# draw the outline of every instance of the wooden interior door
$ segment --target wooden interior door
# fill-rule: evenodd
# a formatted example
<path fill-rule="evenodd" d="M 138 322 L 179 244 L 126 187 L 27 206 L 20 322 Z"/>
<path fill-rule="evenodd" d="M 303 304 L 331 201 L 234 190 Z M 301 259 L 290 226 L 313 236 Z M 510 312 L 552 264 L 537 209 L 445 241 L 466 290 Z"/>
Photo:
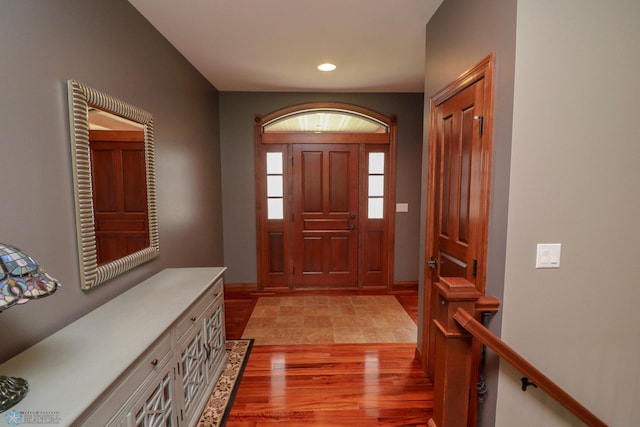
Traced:
<path fill-rule="evenodd" d="M 479 239 L 480 213 L 483 202 L 480 190 L 482 181 L 481 123 L 483 119 L 482 104 L 484 80 L 480 80 L 459 92 L 436 107 L 434 130 L 436 132 L 435 143 L 432 147 L 432 196 L 433 200 L 432 223 L 429 227 L 428 236 L 429 242 L 427 255 L 429 268 L 426 278 L 431 293 L 430 304 L 432 319 L 435 314 L 436 292 L 433 284 L 441 277 L 462 277 L 476 285 L 478 273 L 478 250 L 482 242 Z M 429 355 L 428 372 L 433 376 L 435 367 L 435 328 L 430 328 L 429 339 Z"/>
<path fill-rule="evenodd" d="M 358 144 L 293 144 L 293 192 L 292 196 L 293 216 L 293 245 L 294 287 L 356 287 L 358 276 L 358 165 Z"/>
<path fill-rule="evenodd" d="M 424 304 L 425 310 L 422 347 L 423 355 L 423 366 L 431 377 L 435 376 L 436 330 L 433 321 L 436 313 L 437 293 L 435 284 L 442 277 L 461 277 L 474 284 L 482 296 L 485 292 L 487 236 L 489 209 L 489 192 L 491 153 L 493 78 L 493 55 L 490 55 L 431 99 L 429 154 L 429 174 L 426 249 L 426 260 Z M 470 425 L 475 421 L 477 413 L 476 383 L 478 379 L 481 350 L 480 344 L 474 345 L 471 370 Z"/>
<path fill-rule="evenodd" d="M 480 141 L 481 135 L 483 80 L 480 80 L 438 106 L 437 125 L 438 143 L 436 149 L 436 162 L 435 201 L 437 208 L 435 230 L 430 265 L 436 277 L 462 277 L 475 284 L 477 275 L 478 225 L 479 213 L 482 202 L 481 194 L 478 190 L 482 181 Z"/>

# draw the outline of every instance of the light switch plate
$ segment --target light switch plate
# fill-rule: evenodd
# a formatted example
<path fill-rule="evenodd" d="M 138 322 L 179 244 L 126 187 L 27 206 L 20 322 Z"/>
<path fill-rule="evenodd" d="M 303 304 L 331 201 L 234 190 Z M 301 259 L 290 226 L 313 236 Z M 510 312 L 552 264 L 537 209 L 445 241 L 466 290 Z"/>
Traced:
<path fill-rule="evenodd" d="M 537 244 L 536 269 L 550 268 L 559 268 L 560 266 L 561 244 L 557 243 L 552 244 Z"/>
<path fill-rule="evenodd" d="M 408 212 L 409 206 L 408 208 L 408 203 L 397 203 L 396 206 L 396 212 Z"/>

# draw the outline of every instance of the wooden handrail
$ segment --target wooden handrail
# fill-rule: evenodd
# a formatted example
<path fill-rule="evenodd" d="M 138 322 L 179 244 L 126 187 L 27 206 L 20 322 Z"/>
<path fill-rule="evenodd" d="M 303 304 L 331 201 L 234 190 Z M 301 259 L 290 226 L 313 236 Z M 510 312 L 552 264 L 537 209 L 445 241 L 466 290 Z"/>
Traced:
<path fill-rule="evenodd" d="M 498 354 L 502 358 L 524 375 L 541 389 L 581 420 L 591 427 L 608 427 L 605 423 L 561 388 L 495 335 L 476 320 L 466 310 L 459 308 L 453 316 L 454 320 L 463 328 L 474 337 L 486 345 Z"/>
<path fill-rule="evenodd" d="M 490 296 L 480 296 L 477 301 L 475 305 L 475 314 L 482 313 L 494 313 L 498 312 L 500 306 L 500 302 L 497 298 Z"/>

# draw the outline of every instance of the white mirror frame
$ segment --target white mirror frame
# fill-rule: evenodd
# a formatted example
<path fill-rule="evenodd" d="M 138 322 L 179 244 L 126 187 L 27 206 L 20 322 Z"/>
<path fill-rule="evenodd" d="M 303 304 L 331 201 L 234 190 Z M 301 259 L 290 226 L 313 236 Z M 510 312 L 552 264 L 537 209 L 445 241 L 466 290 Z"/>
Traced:
<path fill-rule="evenodd" d="M 80 283 L 82 289 L 88 290 L 158 256 L 159 248 L 154 156 L 153 125 L 153 118 L 152 114 L 114 98 L 104 93 L 73 80 L 69 80 L 68 85 L 71 132 L 71 151 L 72 155 L 78 249 L 80 265 Z M 97 252 L 93 203 L 89 134 L 88 109 L 89 105 L 142 124 L 144 128 L 149 237 L 149 247 L 103 265 L 97 266 Z"/>

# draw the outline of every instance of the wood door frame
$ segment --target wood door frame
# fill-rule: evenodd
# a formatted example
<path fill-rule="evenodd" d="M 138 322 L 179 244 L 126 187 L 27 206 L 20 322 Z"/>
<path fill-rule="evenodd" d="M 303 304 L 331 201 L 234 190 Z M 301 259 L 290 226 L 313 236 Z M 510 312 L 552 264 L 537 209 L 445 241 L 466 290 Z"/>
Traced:
<path fill-rule="evenodd" d="M 366 164 L 367 153 L 378 147 L 384 146 L 387 153 L 386 162 L 388 173 L 385 180 L 384 227 L 386 246 L 384 271 L 379 285 L 367 283 L 367 278 L 363 266 L 367 263 L 365 251 L 360 249 L 366 247 L 365 235 L 367 228 L 366 209 L 360 209 L 358 225 L 360 231 L 358 237 L 358 288 L 368 287 L 389 288 L 393 285 L 395 228 L 396 146 L 397 125 L 395 116 L 389 117 L 362 106 L 338 102 L 313 102 L 290 106 L 262 116 L 256 115 L 254 119 L 254 129 L 256 188 L 256 234 L 257 286 L 258 290 L 271 289 L 291 289 L 293 285 L 293 261 L 290 255 L 291 239 L 291 226 L 287 221 L 291 214 L 291 198 L 293 189 L 289 180 L 285 178 L 285 190 L 284 217 L 282 229 L 277 231 L 282 237 L 282 273 L 274 273 L 269 264 L 269 257 L 274 251 L 270 250 L 270 242 L 269 229 L 278 227 L 273 222 L 267 219 L 266 204 L 266 171 L 263 159 L 270 150 L 285 153 L 284 174 L 289 178 L 293 172 L 290 161 L 292 154 L 291 144 L 359 144 L 359 203 L 366 199 L 366 189 L 362 183 L 367 171 L 361 166 Z M 388 133 L 312 132 L 264 132 L 264 126 L 276 120 L 307 111 L 338 111 L 357 115 L 380 122 L 388 129 Z"/>
<path fill-rule="evenodd" d="M 461 75 L 430 98 L 430 106 L 428 160 L 427 217 L 424 267 L 423 318 L 421 341 L 421 346 L 417 351 L 417 355 L 426 373 L 432 375 L 435 364 L 433 350 L 430 341 L 430 332 L 434 326 L 431 320 L 434 314 L 432 308 L 431 270 L 428 264 L 429 258 L 435 254 L 434 237 L 438 215 L 436 211 L 436 193 L 434 185 L 437 181 L 435 176 L 437 163 L 436 154 L 437 142 L 437 110 L 438 106 L 457 94 L 480 80 L 484 78 L 484 101 L 485 109 L 483 117 L 482 160 L 482 180 L 481 184 L 482 204 L 480 211 L 479 241 L 477 257 L 478 262 L 476 280 L 476 288 L 484 295 L 486 287 L 486 266 L 490 202 L 491 165 L 493 129 L 494 71 L 495 54 L 491 53 L 472 68 Z"/>

